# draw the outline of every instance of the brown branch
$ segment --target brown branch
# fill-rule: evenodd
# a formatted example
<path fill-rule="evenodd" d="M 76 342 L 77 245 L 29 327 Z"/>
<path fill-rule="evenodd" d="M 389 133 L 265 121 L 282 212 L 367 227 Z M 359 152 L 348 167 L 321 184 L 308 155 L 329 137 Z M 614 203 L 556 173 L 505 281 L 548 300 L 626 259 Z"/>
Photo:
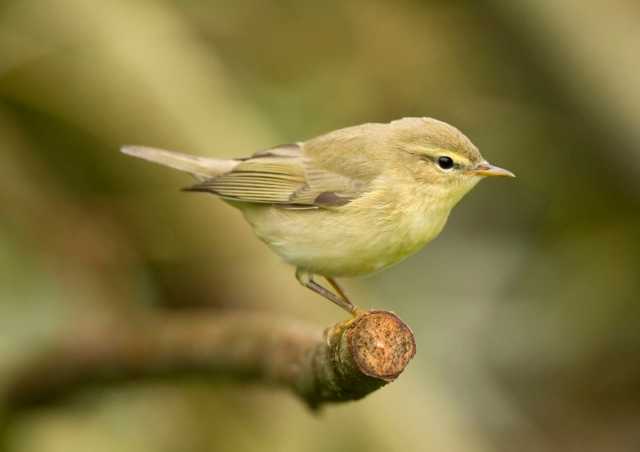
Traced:
<path fill-rule="evenodd" d="M 66 332 L 64 340 L 37 356 L 17 373 L 10 384 L 5 399 L 5 408 L 14 411 L 53 401 L 87 386 L 120 383 L 135 380 L 196 374 L 208 378 L 220 376 L 236 379 L 240 378 L 287 388 L 299 396 L 311 407 L 315 408 L 327 402 L 339 402 L 359 399 L 396 378 L 415 354 L 414 334 L 395 314 L 384 311 L 367 311 L 355 318 L 327 328 L 323 336 L 319 330 L 268 315 L 242 312 L 224 313 L 172 314 L 152 317 L 136 325 L 85 328 Z"/>

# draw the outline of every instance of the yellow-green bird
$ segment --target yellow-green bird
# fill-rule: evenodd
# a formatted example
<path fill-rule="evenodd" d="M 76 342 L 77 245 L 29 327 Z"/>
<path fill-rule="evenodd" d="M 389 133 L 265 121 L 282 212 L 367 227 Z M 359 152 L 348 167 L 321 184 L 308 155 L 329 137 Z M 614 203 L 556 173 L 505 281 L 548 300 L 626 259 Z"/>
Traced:
<path fill-rule="evenodd" d="M 473 143 L 455 127 L 431 118 L 404 118 L 387 123 L 369 123 L 341 129 L 301 142 L 265 149 L 245 158 L 225 159 L 206 158 L 141 146 L 124 146 L 121 152 L 193 174 L 200 182 L 184 190 L 212 193 L 240 210 L 259 238 L 286 261 L 296 267 L 296 278 L 302 284 L 356 316 L 358 310 L 334 279 L 374 273 L 400 261 L 418 250 L 437 236 L 443 228 L 451 209 L 485 176 L 515 176 L 511 172 L 488 163 Z M 316 280 L 317 275 L 324 277 L 333 290 L 328 289 Z"/>

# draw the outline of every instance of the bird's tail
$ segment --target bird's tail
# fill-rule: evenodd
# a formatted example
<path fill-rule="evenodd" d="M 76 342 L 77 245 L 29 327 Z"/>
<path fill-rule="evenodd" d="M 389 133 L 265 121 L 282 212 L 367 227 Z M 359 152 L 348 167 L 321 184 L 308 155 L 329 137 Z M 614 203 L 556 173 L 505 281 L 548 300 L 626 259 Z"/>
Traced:
<path fill-rule="evenodd" d="M 215 159 L 189 155 L 177 152 L 141 146 L 124 146 L 120 149 L 122 153 L 146 160 L 189 173 L 200 179 L 205 179 L 221 175 L 230 171 L 239 163 L 237 160 L 227 159 Z"/>

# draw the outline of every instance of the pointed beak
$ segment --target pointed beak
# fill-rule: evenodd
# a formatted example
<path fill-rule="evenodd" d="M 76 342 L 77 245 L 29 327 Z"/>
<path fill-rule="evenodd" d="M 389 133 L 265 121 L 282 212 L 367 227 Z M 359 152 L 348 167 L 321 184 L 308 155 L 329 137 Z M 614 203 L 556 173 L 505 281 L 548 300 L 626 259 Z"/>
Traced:
<path fill-rule="evenodd" d="M 482 161 L 477 165 L 470 171 L 471 174 L 479 176 L 497 176 L 512 177 L 516 177 L 515 174 L 510 171 L 491 164 L 486 161 Z"/>

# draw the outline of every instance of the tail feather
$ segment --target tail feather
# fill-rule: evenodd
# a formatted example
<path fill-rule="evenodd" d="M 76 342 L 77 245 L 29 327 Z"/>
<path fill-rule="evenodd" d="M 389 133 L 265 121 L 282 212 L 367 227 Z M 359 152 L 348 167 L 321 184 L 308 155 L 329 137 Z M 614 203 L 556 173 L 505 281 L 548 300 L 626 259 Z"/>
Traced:
<path fill-rule="evenodd" d="M 239 162 L 235 160 L 220 159 L 208 158 L 190 155 L 177 152 L 142 146 L 124 146 L 120 149 L 122 153 L 149 161 L 189 173 L 201 179 L 205 179 L 223 174 L 232 170 Z"/>

